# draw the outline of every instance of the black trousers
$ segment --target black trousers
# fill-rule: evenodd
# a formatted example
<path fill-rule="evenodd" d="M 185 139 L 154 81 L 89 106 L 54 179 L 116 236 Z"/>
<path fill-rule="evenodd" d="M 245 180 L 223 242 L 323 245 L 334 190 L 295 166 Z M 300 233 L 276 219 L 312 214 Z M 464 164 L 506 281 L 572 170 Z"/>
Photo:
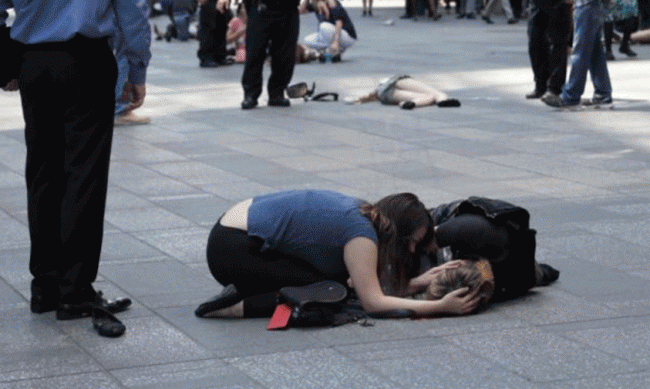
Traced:
<path fill-rule="evenodd" d="M 567 58 L 567 51 L 571 36 L 572 28 L 572 17 L 570 5 L 562 1 L 554 8 L 548 12 L 535 7 L 528 22 L 529 54 L 537 90 L 548 90 L 559 95 L 566 80 Z"/>
<path fill-rule="evenodd" d="M 209 269 L 216 280 L 223 285 L 234 284 L 239 292 L 244 296 L 244 312 L 246 317 L 267 317 L 271 315 L 276 305 L 276 296 L 280 288 L 287 286 L 302 286 L 330 279 L 318 271 L 305 261 L 300 259 L 289 257 L 281 253 L 273 251 L 267 251 L 261 252 L 263 242 L 259 238 L 247 236 L 246 231 L 225 227 L 217 223 L 213 228 L 208 239 L 207 250 L 207 258 Z M 337 281 L 346 283 L 345 279 Z"/>
<path fill-rule="evenodd" d="M 271 74 L 269 78 L 267 87 L 269 98 L 283 96 L 285 90 L 292 78 L 295 65 L 295 53 L 299 30 L 299 15 L 296 7 L 285 6 L 280 8 L 270 8 L 264 3 L 253 0 L 247 8 L 249 17 L 246 34 L 246 61 L 242 81 L 243 88 L 245 97 L 250 97 L 257 99 L 262 93 L 262 74 L 264 62 L 267 56 L 267 49 L 271 59 Z"/>
<path fill-rule="evenodd" d="M 86 301 L 94 298 L 95 293 L 91 284 L 96 279 L 101 249 L 110 153 L 112 138 L 117 68 L 113 54 L 106 39 L 89 39 L 78 36 L 67 42 L 26 45 L 19 79 L 19 83 L 25 123 L 27 204 L 31 243 L 30 270 L 33 276 L 32 289 L 42 293 L 58 293 L 61 303 Z"/>
<path fill-rule="evenodd" d="M 198 33 L 199 47 L 197 54 L 201 61 L 208 61 L 223 62 L 226 57 L 226 34 L 228 27 L 228 23 L 232 17 L 231 12 L 221 13 L 215 9 L 216 0 L 208 0 L 205 4 L 201 6 L 199 14 L 199 29 Z"/>

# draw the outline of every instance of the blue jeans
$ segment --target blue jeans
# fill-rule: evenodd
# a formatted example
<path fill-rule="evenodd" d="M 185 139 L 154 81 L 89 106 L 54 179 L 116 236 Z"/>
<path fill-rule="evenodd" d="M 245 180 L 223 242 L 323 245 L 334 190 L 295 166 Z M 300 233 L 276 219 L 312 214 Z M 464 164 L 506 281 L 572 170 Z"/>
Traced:
<path fill-rule="evenodd" d="M 612 89 L 607 67 L 606 56 L 601 42 L 604 8 L 599 0 L 595 0 L 588 3 L 576 6 L 574 10 L 575 29 L 574 36 L 573 54 L 570 61 L 572 65 L 569 79 L 562 89 L 561 98 L 564 102 L 571 104 L 578 104 L 584 91 L 588 70 L 590 74 L 596 94 L 607 97 L 611 97 Z"/>

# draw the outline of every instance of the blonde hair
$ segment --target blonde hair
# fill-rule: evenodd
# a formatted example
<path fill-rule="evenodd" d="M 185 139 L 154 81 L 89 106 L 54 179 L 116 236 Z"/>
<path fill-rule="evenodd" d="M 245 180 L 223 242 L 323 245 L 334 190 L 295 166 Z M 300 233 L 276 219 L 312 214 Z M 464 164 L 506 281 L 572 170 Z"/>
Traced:
<path fill-rule="evenodd" d="M 445 269 L 436 277 L 433 280 L 425 292 L 424 297 L 430 300 L 437 300 L 442 298 L 449 293 L 455 290 L 467 287 L 471 293 L 477 290 L 481 300 L 481 306 L 490 300 L 494 292 L 495 287 L 494 278 L 490 264 L 485 258 L 477 261 L 471 260 L 465 260 L 459 267 Z"/>

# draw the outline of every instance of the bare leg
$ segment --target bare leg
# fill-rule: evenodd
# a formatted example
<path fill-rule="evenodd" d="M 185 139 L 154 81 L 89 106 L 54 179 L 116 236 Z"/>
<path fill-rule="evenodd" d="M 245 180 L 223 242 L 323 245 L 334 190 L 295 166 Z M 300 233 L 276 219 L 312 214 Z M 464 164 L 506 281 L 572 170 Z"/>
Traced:
<path fill-rule="evenodd" d="M 445 93 L 430 86 L 422 82 L 409 78 L 399 80 L 396 84 L 395 97 L 401 101 L 406 101 L 401 99 L 399 92 L 414 92 L 420 95 L 419 96 L 410 96 L 416 98 L 411 100 L 418 106 L 422 106 L 431 105 L 443 100 L 449 99 L 449 96 Z"/>
<path fill-rule="evenodd" d="M 437 101 L 435 95 L 430 93 L 425 93 L 396 89 L 393 95 L 394 99 L 401 103 L 411 101 L 415 104 L 416 107 L 420 107 L 434 105 Z"/>
<path fill-rule="evenodd" d="M 634 42 L 646 42 L 650 41 L 650 29 L 645 29 L 647 30 L 641 30 L 631 34 L 631 41 Z"/>

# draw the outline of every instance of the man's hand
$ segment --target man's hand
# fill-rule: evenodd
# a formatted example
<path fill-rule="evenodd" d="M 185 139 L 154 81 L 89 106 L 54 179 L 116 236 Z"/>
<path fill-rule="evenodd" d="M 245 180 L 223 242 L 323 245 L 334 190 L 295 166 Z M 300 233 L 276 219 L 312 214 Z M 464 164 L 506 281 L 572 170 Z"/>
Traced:
<path fill-rule="evenodd" d="M 19 89 L 18 85 L 18 81 L 17 79 L 13 79 L 7 83 L 2 89 L 9 92 L 16 91 Z"/>
<path fill-rule="evenodd" d="M 316 8 L 317 12 L 321 15 L 327 20 L 329 20 L 330 16 L 329 8 L 325 1 L 320 1 L 316 2 Z"/>
<path fill-rule="evenodd" d="M 308 6 L 309 0 L 303 0 L 299 3 L 298 10 L 299 14 L 305 14 L 309 12 L 309 8 Z"/>
<path fill-rule="evenodd" d="M 226 11 L 230 6 L 230 0 L 218 0 L 215 6 L 215 7 L 219 12 L 223 13 L 227 12 Z"/>
<path fill-rule="evenodd" d="M 146 94 L 146 87 L 144 84 L 140 85 L 135 85 L 126 81 L 122 95 L 122 101 L 129 101 L 129 105 L 128 110 L 133 110 L 143 105 Z"/>

